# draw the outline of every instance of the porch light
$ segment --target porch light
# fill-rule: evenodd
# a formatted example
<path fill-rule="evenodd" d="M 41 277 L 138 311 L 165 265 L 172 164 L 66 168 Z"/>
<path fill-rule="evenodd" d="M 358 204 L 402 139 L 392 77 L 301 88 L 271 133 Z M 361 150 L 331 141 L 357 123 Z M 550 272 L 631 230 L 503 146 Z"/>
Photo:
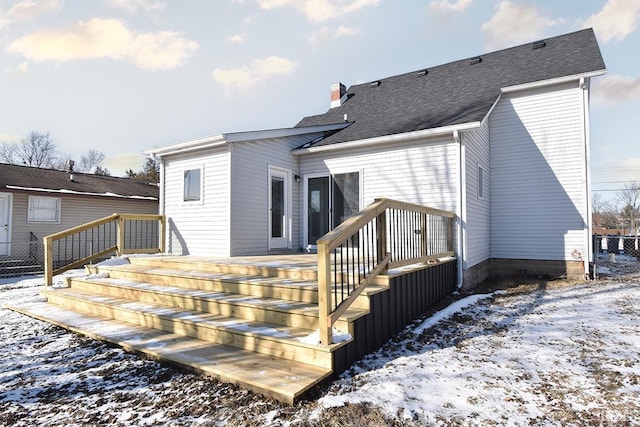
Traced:
<path fill-rule="evenodd" d="M 297 174 L 295 174 L 294 177 L 294 179 L 296 183 L 300 183 L 301 181 L 301 177 Z"/>

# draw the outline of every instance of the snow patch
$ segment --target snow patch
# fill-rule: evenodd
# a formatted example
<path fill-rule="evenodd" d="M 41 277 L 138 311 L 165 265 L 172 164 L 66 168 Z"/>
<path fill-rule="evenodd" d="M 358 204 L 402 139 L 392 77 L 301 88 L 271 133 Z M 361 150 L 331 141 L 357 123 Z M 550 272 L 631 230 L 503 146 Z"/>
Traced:
<path fill-rule="evenodd" d="M 6 188 L 24 191 L 30 191 L 43 192 L 55 194 L 62 194 L 85 195 L 89 195 L 107 197 L 122 198 L 127 199 L 148 200 L 152 200 L 154 201 L 159 200 L 155 197 L 144 196 L 128 195 L 122 195 L 114 193 L 106 192 L 108 193 L 96 193 L 76 191 L 67 189 L 52 189 L 29 187 L 23 187 L 19 186 L 7 185 Z"/>
<path fill-rule="evenodd" d="M 312 333 L 304 337 L 297 338 L 298 341 L 304 344 L 315 346 L 321 345 L 320 334 L 318 329 Z M 338 343 L 351 340 L 352 337 L 349 333 L 343 332 L 333 327 L 332 331 L 333 343 Z"/>
<path fill-rule="evenodd" d="M 432 327 L 441 321 L 450 317 L 458 312 L 463 310 L 468 307 L 476 304 L 483 299 L 491 298 L 494 294 L 479 294 L 475 295 L 472 295 L 453 303 L 444 309 L 436 313 L 427 319 L 420 325 L 413 329 L 413 333 L 416 335 L 420 335 L 423 331 Z"/>

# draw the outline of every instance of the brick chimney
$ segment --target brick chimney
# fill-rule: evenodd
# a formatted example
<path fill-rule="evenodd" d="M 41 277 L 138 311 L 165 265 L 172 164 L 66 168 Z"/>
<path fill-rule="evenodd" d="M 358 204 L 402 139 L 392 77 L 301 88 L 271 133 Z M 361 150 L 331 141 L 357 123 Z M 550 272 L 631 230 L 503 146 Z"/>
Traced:
<path fill-rule="evenodd" d="M 331 85 L 331 108 L 338 107 L 342 105 L 345 100 L 346 94 L 346 86 L 339 82 Z"/>

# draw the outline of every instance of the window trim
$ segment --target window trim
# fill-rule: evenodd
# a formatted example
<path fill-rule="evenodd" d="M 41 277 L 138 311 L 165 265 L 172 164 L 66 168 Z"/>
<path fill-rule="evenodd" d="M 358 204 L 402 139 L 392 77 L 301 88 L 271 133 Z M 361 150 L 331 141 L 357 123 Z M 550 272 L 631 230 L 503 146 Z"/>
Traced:
<path fill-rule="evenodd" d="M 27 215 L 27 223 L 39 223 L 60 224 L 61 220 L 61 205 L 62 205 L 60 197 L 44 196 L 28 196 Z M 32 201 L 37 199 L 50 199 L 56 201 L 56 208 L 55 212 L 56 219 L 48 219 L 40 220 L 32 218 L 32 214 L 35 208 L 32 208 Z"/>
<path fill-rule="evenodd" d="M 188 168 L 183 169 L 182 174 L 182 203 L 191 205 L 196 204 L 203 204 L 204 194 L 204 169 L 203 165 L 198 167 Z M 199 199 L 187 200 L 185 192 L 186 188 L 186 176 L 187 172 L 194 171 L 198 170 L 200 174 L 199 183 Z"/>

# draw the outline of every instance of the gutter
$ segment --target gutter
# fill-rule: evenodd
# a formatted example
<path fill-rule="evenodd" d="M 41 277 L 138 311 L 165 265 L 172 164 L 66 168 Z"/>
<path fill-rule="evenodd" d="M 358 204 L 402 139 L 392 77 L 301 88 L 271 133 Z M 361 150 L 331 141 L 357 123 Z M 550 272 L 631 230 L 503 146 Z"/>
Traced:
<path fill-rule="evenodd" d="M 583 81 L 588 78 L 603 75 L 606 73 L 606 69 L 586 73 L 570 75 L 557 78 L 516 85 L 501 88 L 501 93 L 507 93 L 524 90 L 538 88 L 558 84 L 565 83 L 577 80 Z"/>
<path fill-rule="evenodd" d="M 180 154 L 207 148 L 222 146 L 227 144 L 224 133 L 223 134 L 207 137 L 172 145 L 166 147 L 156 148 L 144 151 L 143 154 L 149 156 L 155 160 L 163 156 L 168 155 Z"/>

